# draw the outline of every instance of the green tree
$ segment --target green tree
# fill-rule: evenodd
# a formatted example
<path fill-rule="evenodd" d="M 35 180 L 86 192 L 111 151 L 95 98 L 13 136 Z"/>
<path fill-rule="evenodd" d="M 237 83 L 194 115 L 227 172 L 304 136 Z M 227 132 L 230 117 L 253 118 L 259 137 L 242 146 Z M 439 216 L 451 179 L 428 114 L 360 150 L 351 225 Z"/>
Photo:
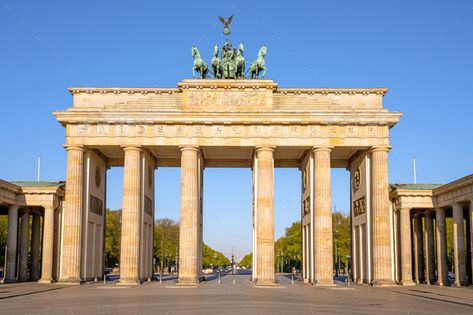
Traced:
<path fill-rule="evenodd" d="M 339 211 L 335 211 L 332 216 L 333 228 L 333 245 L 334 267 L 337 268 L 337 259 L 340 263 L 340 270 L 343 270 L 344 268 L 348 268 L 348 261 L 347 256 L 351 256 L 351 230 L 350 215 Z"/>
<path fill-rule="evenodd" d="M 300 269 L 301 265 L 302 253 L 301 222 L 299 221 L 295 221 L 290 227 L 286 228 L 285 232 L 285 236 L 278 239 L 275 243 L 275 266 L 277 270 L 280 270 L 282 264 L 284 272 L 290 272 L 292 267 Z"/>
<path fill-rule="evenodd" d="M 245 255 L 239 263 L 239 266 L 251 269 L 252 267 L 252 253 L 248 253 L 250 254 Z"/>
<path fill-rule="evenodd" d="M 4 266 L 5 258 L 5 249 L 7 241 L 8 220 L 8 215 L 4 216 L 0 216 L 0 266 Z"/>
<path fill-rule="evenodd" d="M 106 211 L 105 239 L 105 266 L 112 268 L 119 264 L 120 253 L 121 231 L 121 210 L 111 210 L 107 208 Z"/>
<path fill-rule="evenodd" d="M 168 268 L 177 264 L 179 245 L 179 224 L 173 220 L 168 218 L 164 218 L 155 220 L 154 237 L 154 256 L 156 260 L 156 267 L 169 269 Z"/>
<path fill-rule="evenodd" d="M 202 265 L 203 263 L 203 268 L 216 267 L 228 266 L 232 264 L 231 263 L 229 259 L 222 253 L 213 249 L 209 246 L 204 243 L 203 244 L 202 250 L 203 258 Z"/>

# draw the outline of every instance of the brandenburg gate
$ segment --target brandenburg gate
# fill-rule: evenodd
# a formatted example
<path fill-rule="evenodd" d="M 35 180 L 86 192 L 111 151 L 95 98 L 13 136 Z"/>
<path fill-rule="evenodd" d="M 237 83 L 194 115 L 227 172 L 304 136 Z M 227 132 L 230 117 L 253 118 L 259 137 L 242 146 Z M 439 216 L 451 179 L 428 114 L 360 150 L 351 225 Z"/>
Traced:
<path fill-rule="evenodd" d="M 389 195 L 388 175 L 389 129 L 399 121 L 401 114 L 383 109 L 382 99 L 387 89 L 303 88 L 280 88 L 275 81 L 262 79 L 185 79 L 175 88 L 70 88 L 73 98 L 73 108 L 53 113 L 66 129 L 67 171 L 62 227 L 59 281 L 76 283 L 103 277 L 104 213 L 107 168 L 115 166 L 124 166 L 121 250 L 120 261 L 120 284 L 135 284 L 152 277 L 154 202 L 154 170 L 159 167 L 181 166 L 180 244 L 179 253 L 179 284 L 195 284 L 201 275 L 202 251 L 203 171 L 205 167 L 250 167 L 253 173 L 253 281 L 258 285 L 274 285 L 274 167 L 292 167 L 301 169 L 302 192 L 303 281 L 320 285 L 333 284 L 331 168 L 347 168 L 351 175 L 353 268 L 372 282 L 380 284 L 394 282 L 394 265 L 392 233 L 392 211 Z"/>
<path fill-rule="evenodd" d="M 389 130 L 400 118 L 401 114 L 385 110 L 381 101 L 387 89 L 279 88 L 276 82 L 264 79 L 267 48 L 264 44 L 259 50 L 257 58 L 245 72 L 244 44 L 233 49 L 229 40 L 231 17 L 227 19 L 220 17 L 226 41 L 221 50 L 215 44 L 211 67 L 203 60 L 197 47 L 192 47 L 193 74 L 198 73 L 201 79 L 185 79 L 175 88 L 70 88 L 73 98 L 73 108 L 53 113 L 66 130 L 67 169 L 65 199 L 62 221 L 59 282 L 77 283 L 102 277 L 106 194 L 106 170 L 112 166 L 124 166 L 124 172 L 120 264 L 120 284 L 137 284 L 152 277 L 154 209 L 154 170 L 158 167 L 181 166 L 181 180 L 179 267 L 179 285 L 195 285 L 200 280 L 202 266 L 203 178 L 205 167 L 250 167 L 253 172 L 253 250 L 252 279 L 256 285 L 275 285 L 274 257 L 274 167 L 293 167 L 301 169 L 302 191 L 302 205 L 303 281 L 320 285 L 333 285 L 331 167 L 346 167 L 351 174 L 353 266 L 356 280 L 371 283 L 395 283 L 391 202 L 389 198 L 388 172 Z M 209 71 L 214 79 L 207 79 Z M 249 70 L 251 80 L 245 76 Z"/>

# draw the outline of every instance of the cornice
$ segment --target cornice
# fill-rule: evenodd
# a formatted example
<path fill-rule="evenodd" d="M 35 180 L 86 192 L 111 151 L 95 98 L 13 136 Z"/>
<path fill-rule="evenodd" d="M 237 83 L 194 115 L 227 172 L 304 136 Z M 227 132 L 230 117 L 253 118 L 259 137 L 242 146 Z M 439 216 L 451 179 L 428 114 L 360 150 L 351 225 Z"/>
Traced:
<path fill-rule="evenodd" d="M 180 111 L 176 112 L 146 111 L 118 111 L 110 112 L 94 110 L 84 111 L 67 110 L 52 112 L 63 125 L 72 124 L 189 124 L 263 124 L 286 125 L 310 125 L 345 126 L 349 125 L 360 126 L 392 126 L 399 121 L 403 113 L 382 111 L 374 112 L 363 112 L 357 113 L 343 111 L 339 112 L 305 112 L 301 113 L 287 112 L 257 112 L 251 113 L 251 119 L 249 113 L 237 112 L 184 112 Z"/>
<path fill-rule="evenodd" d="M 145 94 L 143 95 L 150 94 L 171 94 L 180 93 L 180 90 L 176 88 L 128 88 L 106 87 L 69 87 L 68 90 L 72 95 L 87 94 Z"/>
<path fill-rule="evenodd" d="M 383 96 L 388 92 L 388 88 L 278 88 L 278 84 L 270 80 L 207 80 L 203 82 L 200 80 L 186 80 L 178 83 L 178 88 L 161 88 L 115 87 L 69 87 L 68 90 L 72 95 L 89 94 L 177 94 L 181 94 L 183 90 L 194 89 L 198 90 L 203 89 L 266 89 L 274 91 L 274 95 L 285 95 L 289 94 L 296 95 L 312 95 L 316 94 L 327 95 L 329 94 L 338 95 L 346 94 L 351 95 L 370 95 L 374 94 Z"/>
<path fill-rule="evenodd" d="M 356 94 L 367 95 L 374 94 L 384 96 L 388 92 L 388 88 L 278 88 L 275 94 L 319 94 L 325 95 L 330 94 L 340 95 L 343 94 L 355 95 Z"/>
<path fill-rule="evenodd" d="M 436 196 L 465 187 L 471 185 L 473 185 L 473 174 L 472 174 L 470 175 L 469 175 L 449 183 L 443 185 L 433 190 L 434 195 Z"/>

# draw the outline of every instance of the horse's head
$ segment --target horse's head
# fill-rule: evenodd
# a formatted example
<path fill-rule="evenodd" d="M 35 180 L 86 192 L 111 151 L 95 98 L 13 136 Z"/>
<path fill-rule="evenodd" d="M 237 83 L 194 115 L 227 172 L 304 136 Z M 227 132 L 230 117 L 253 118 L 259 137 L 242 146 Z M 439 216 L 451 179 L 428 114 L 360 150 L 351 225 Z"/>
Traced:
<path fill-rule="evenodd" d="M 218 52 L 219 48 L 218 44 L 215 44 L 214 49 L 214 56 L 217 57 L 218 56 Z"/>
<path fill-rule="evenodd" d="M 244 51 L 244 47 L 243 43 L 240 43 L 238 47 L 238 49 L 242 54 Z"/>
<path fill-rule="evenodd" d="M 263 57 L 265 56 L 267 52 L 267 48 L 266 45 L 263 45 L 260 49 L 259 53 L 258 55 Z"/>
<path fill-rule="evenodd" d="M 197 48 L 198 47 L 192 46 L 192 57 L 194 58 L 199 57 L 199 52 Z"/>

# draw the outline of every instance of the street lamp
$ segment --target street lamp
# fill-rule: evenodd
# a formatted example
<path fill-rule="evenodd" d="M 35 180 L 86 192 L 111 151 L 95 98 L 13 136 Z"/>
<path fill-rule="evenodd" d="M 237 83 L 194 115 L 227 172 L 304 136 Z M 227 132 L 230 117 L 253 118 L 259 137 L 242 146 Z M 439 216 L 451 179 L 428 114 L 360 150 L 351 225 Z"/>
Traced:
<path fill-rule="evenodd" d="M 284 253 L 282 250 L 280 253 L 281 268 L 280 273 L 284 272 L 283 271 L 283 261 Z"/>

